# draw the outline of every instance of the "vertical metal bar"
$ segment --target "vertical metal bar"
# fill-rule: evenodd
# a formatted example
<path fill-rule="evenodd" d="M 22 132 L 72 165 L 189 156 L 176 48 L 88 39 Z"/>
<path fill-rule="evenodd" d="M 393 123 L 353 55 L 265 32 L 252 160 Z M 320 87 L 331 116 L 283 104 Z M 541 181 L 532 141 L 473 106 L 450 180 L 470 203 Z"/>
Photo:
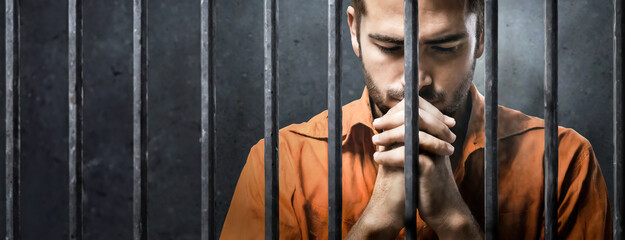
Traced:
<path fill-rule="evenodd" d="M 557 71 L 558 67 L 557 54 L 558 46 L 557 42 L 558 24 L 557 0 L 545 0 L 545 68 L 544 91 L 545 123 L 545 144 L 544 167 L 544 190 L 545 218 L 545 239 L 557 239 L 557 188 L 558 166 L 558 140 L 557 103 L 557 82 L 558 78 Z"/>
<path fill-rule="evenodd" d="M 83 239 L 83 207 L 82 203 L 83 193 L 83 125 L 83 62 L 82 39 L 83 34 L 82 23 L 82 0 L 68 0 L 68 33 L 69 65 L 68 69 L 69 83 L 68 97 L 69 111 L 69 138 L 68 142 L 69 158 L 69 232 L 70 240 Z"/>
<path fill-rule="evenodd" d="M 5 21 L 6 46 L 6 125 L 6 240 L 21 239 L 20 224 L 20 206 L 19 202 L 20 196 L 20 92 L 19 57 L 20 27 L 20 0 L 5 0 Z"/>
<path fill-rule="evenodd" d="M 215 150 L 216 136 L 215 120 L 216 98 L 216 94 L 215 81 L 216 77 L 215 64 L 215 40 L 214 42 L 216 18 L 215 0 L 201 0 L 201 97 L 202 101 L 201 118 L 201 125 L 202 129 L 201 136 L 201 177 L 202 183 L 201 239 L 206 240 L 211 239 L 215 239 L 215 174 L 216 148 Z"/>
<path fill-rule="evenodd" d="M 418 183 L 419 173 L 419 145 L 418 130 L 419 108 L 418 104 L 419 98 L 418 94 L 419 76 L 418 65 L 419 61 L 418 40 L 418 0 L 405 0 L 405 15 L 404 19 L 405 29 L 405 46 L 404 50 L 405 62 L 405 163 L 404 169 L 405 177 L 405 235 L 406 239 L 417 239 L 416 219 L 416 215 L 419 187 Z"/>
<path fill-rule="evenodd" d="M 624 238 L 623 233 L 623 219 L 625 207 L 622 203 L 625 199 L 623 187 L 623 175 L 625 171 L 623 161 L 623 152 L 625 148 L 624 121 L 625 121 L 624 114 L 625 111 L 623 103 L 625 99 L 623 97 L 623 36 L 623 5 L 622 0 L 614 0 L 614 27 L 613 31 L 614 37 L 613 41 L 614 46 L 613 61 L 613 98 L 614 103 L 613 107 L 614 113 L 613 119 L 614 125 L 613 133 L 614 149 L 613 163 L 614 183 L 613 187 L 614 191 L 613 226 L 613 239 L 620 240 Z"/>
<path fill-rule="evenodd" d="M 328 0 L 328 122 L 329 126 L 328 145 L 329 163 L 328 167 L 329 179 L 329 229 L 328 239 L 342 239 L 342 122 L 341 93 L 341 28 L 342 0 Z"/>
<path fill-rule="evenodd" d="M 497 138 L 498 124 L 498 0 L 485 0 L 485 22 L 484 26 L 485 46 L 485 84 L 486 88 L 485 95 L 485 132 L 484 181 L 484 193 L 485 239 L 498 239 L 498 142 Z"/>
<path fill-rule="evenodd" d="M 134 0 L 133 13 L 133 145 L 133 222 L 134 226 L 133 231 L 135 240 L 147 240 L 147 166 L 148 162 L 147 147 L 147 133 L 147 70 L 148 66 L 147 41 L 147 8 L 148 0 Z"/>
<path fill-rule="evenodd" d="M 277 0 L 265 0 L 264 3 L 265 10 L 264 15 L 264 103 L 265 117 L 264 122 L 265 156 L 265 239 L 278 239 L 279 235 L 278 221 L 279 223 L 278 196 L 279 191 L 278 174 L 279 165 L 278 146 L 279 141 L 278 130 L 278 91 L 277 87 L 278 73 L 277 46 L 278 48 L 277 27 L 278 22 L 277 13 L 278 9 Z"/>

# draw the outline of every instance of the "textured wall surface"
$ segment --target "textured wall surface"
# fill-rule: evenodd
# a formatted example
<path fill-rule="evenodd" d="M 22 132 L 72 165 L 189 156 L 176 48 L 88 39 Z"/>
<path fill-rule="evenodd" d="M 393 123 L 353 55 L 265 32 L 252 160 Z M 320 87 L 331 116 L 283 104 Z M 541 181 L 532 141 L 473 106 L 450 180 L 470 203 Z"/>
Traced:
<path fill-rule="evenodd" d="M 199 1 L 149 0 L 149 204 L 149 235 L 151 239 L 198 239 L 200 232 L 200 108 Z M 132 1 L 111 0 L 107 1 L 84 1 L 84 80 L 85 232 L 87 239 L 132 239 L 132 197 Z M 68 239 L 67 93 L 67 1 L 23 0 L 22 5 L 21 59 L 22 83 L 22 227 L 24 239 Z M 217 0 L 218 9 L 217 38 L 217 147 L 218 151 L 217 178 L 217 223 L 221 229 L 234 188 L 250 147 L 262 138 L 263 94 L 262 1 L 236 0 Z M 591 141 L 611 192 L 612 186 L 612 93 L 611 89 L 612 59 L 612 2 L 608 0 L 571 0 L 560 2 L 559 125 L 574 128 Z M 303 122 L 326 108 L 327 1 L 280 1 L 279 22 L 280 126 Z M 543 2 L 538 0 L 519 1 L 505 0 L 500 2 L 500 104 L 537 116 L 543 116 Z M 359 97 L 365 85 L 360 64 L 350 48 L 346 20 L 343 26 L 343 105 Z M 479 59 L 474 81 L 483 93 L 483 62 Z M 4 232 L 4 220 L 0 219 L 0 232 Z M 0 138 L 0 148 L 4 148 L 4 138 Z M 4 184 L 0 184 L 0 192 L 4 192 Z"/>

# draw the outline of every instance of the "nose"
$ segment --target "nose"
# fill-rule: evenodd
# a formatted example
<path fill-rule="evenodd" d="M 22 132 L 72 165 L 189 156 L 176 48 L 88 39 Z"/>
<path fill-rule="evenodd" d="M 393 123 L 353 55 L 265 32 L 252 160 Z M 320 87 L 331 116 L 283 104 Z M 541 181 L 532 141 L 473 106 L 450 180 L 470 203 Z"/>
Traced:
<path fill-rule="evenodd" d="M 426 68 L 422 67 L 422 64 L 419 64 L 419 81 L 418 90 L 421 90 L 424 86 L 428 86 L 432 84 L 432 76 L 425 71 L 423 70 Z M 402 87 L 403 86 L 405 86 L 405 73 L 404 73 L 401 78 Z"/>
<path fill-rule="evenodd" d="M 418 87 L 419 91 L 424 87 L 432 84 L 432 79 L 429 73 L 428 75 L 427 72 L 423 70 L 420 63 L 419 68 L 419 85 Z"/>

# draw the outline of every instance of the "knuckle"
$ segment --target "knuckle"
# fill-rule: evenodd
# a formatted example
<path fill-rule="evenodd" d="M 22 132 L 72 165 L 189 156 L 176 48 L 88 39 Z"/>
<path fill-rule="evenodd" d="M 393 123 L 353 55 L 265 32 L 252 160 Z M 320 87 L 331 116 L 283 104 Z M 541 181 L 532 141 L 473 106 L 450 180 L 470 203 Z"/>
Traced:
<path fill-rule="evenodd" d="M 387 135 L 387 133 L 385 132 L 383 132 L 379 134 L 378 133 L 377 142 L 382 144 L 386 143 Z"/>
<path fill-rule="evenodd" d="M 444 115 L 439 111 L 436 112 L 436 117 L 442 121 L 444 120 Z"/>
<path fill-rule="evenodd" d="M 392 150 L 392 158 L 390 158 L 388 163 L 391 165 L 398 166 L 403 166 L 404 154 L 404 152 L 403 147 L 399 147 Z"/>
<path fill-rule="evenodd" d="M 373 158 L 375 162 L 379 164 L 383 164 L 384 162 L 384 154 L 381 152 L 376 152 L 375 154 L 374 152 Z"/>
<path fill-rule="evenodd" d="M 451 140 L 453 137 L 453 135 L 451 131 L 448 127 L 444 126 L 441 126 L 441 137 L 446 138 L 444 139 Z"/>
<path fill-rule="evenodd" d="M 442 152 L 444 152 L 446 148 L 447 147 L 446 142 L 442 141 L 443 140 L 438 140 L 437 143 L 437 148 Z"/>
<path fill-rule="evenodd" d="M 402 127 L 398 127 L 394 132 L 394 140 L 397 142 L 403 142 L 405 135 L 405 129 L 402 125 Z"/>

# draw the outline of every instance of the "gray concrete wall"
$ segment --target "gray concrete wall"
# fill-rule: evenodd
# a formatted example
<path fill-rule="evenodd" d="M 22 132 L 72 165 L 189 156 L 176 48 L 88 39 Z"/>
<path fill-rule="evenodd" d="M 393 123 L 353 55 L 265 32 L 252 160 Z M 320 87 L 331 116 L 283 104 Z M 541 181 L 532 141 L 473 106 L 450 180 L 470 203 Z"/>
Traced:
<path fill-rule="evenodd" d="M 149 204 L 149 235 L 151 239 L 198 239 L 200 232 L 200 136 L 199 1 L 149 0 Z M 130 239 L 132 235 L 132 78 L 131 66 L 132 38 L 132 1 L 111 0 L 107 1 L 84 1 L 85 149 L 85 232 L 87 239 Z M 67 1 L 23 0 L 22 5 L 22 164 L 22 227 L 24 239 L 67 239 L 68 186 L 67 147 Z M 250 147 L 262 138 L 263 102 L 262 1 L 236 0 L 217 0 L 217 89 L 217 144 L 218 154 L 217 177 L 217 224 L 223 223 L 236 182 Z M 612 94 L 611 87 L 612 59 L 612 0 L 571 0 L 560 2 L 559 120 L 561 125 L 574 128 L 592 142 L 611 192 L 612 180 Z M 326 108 L 326 43 L 327 9 L 325 1 L 280 1 L 280 91 L 280 127 L 305 121 Z M 543 2 L 538 0 L 517 1 L 505 0 L 500 2 L 500 104 L 537 116 L 543 116 Z M 351 50 L 349 38 L 343 38 L 344 66 L 343 103 L 357 99 L 365 87 L 359 62 Z M 479 60 L 474 81 L 483 92 L 483 63 Z M 0 219 L 0 232 L 4 232 L 4 220 Z M 348 36 L 346 22 L 342 33 Z M 0 148 L 4 148 L 4 139 L 0 138 Z M 4 184 L 0 184 L 0 192 L 4 192 Z"/>

